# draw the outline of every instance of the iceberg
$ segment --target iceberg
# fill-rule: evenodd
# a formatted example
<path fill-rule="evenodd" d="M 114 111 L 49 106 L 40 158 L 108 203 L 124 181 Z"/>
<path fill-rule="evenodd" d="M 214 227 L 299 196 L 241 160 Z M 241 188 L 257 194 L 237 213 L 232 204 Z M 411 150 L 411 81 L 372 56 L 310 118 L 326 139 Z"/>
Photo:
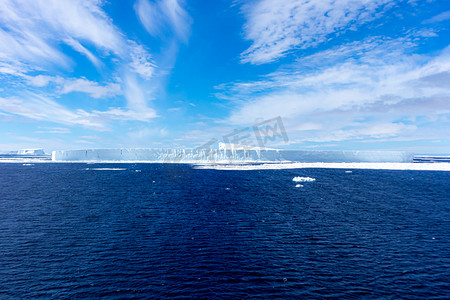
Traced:
<path fill-rule="evenodd" d="M 52 152 L 52 161 L 59 161 L 85 162 L 100 161 L 123 162 L 150 162 L 173 163 L 229 163 L 282 162 L 302 162 L 307 163 L 311 162 L 334 163 L 367 162 L 412 162 L 414 156 L 412 153 L 400 151 L 316 151 L 294 150 L 264 149 L 252 149 L 223 147 L 219 149 L 208 149 L 198 148 L 192 149 L 170 148 L 116 149 L 95 149 L 73 150 L 61 150 Z"/>
<path fill-rule="evenodd" d="M 18 155 L 45 155 L 45 153 L 43 149 L 41 148 L 37 149 L 22 149 L 18 151 L 17 152 Z"/>

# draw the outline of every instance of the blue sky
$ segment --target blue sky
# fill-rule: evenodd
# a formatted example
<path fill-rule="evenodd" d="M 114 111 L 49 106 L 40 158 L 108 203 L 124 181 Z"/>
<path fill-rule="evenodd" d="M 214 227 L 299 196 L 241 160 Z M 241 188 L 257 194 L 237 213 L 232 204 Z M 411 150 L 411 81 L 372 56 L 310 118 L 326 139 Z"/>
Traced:
<path fill-rule="evenodd" d="M 42 147 L 46 150 L 127 147 L 195 147 L 214 139 L 221 141 L 226 134 L 280 116 L 290 140 L 274 140 L 270 147 L 297 149 L 392 149 L 409 150 L 419 153 L 450 153 L 450 5 L 449 1 L 379 0 L 232 0 L 201 1 L 165 0 L 107 1 L 85 0 L 41 0 L 25 1 L 3 0 L 0 4 L 0 151 Z"/>

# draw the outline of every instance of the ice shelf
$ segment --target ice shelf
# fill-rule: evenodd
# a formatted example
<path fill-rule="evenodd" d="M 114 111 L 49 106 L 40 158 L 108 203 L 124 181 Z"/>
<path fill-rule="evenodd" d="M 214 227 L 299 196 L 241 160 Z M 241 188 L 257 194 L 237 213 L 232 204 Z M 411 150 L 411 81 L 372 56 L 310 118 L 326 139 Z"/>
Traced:
<path fill-rule="evenodd" d="M 412 162 L 414 157 L 413 153 L 398 151 L 307 151 L 299 150 L 251 149 L 246 150 L 242 149 L 180 149 L 158 148 L 152 148 L 148 149 L 97 149 L 75 150 L 65 150 L 53 151 L 52 156 L 52 161 L 122 161 L 182 163 L 185 162 L 209 163 L 222 162 L 230 163 L 251 162 L 313 162 L 336 163 L 365 162 Z"/>
<path fill-rule="evenodd" d="M 43 149 L 39 148 L 40 149 L 22 149 L 18 151 L 17 152 L 18 155 L 45 155 L 45 153 Z"/>

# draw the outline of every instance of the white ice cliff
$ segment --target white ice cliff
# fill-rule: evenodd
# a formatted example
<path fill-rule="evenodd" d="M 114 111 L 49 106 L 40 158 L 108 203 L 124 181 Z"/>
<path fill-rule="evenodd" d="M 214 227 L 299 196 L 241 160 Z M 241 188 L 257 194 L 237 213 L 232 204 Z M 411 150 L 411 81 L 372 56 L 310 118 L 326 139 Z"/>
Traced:
<path fill-rule="evenodd" d="M 123 161 L 146 162 L 166 162 L 170 163 L 183 162 L 211 163 L 220 162 L 228 163 L 251 162 L 322 162 L 331 163 L 340 162 L 344 163 L 353 162 L 413 162 L 413 153 L 398 151 L 305 151 L 299 150 L 251 149 L 246 150 L 242 149 L 230 149 L 226 148 L 220 149 L 173 149 L 155 148 L 153 149 L 98 149 L 76 150 L 65 150 L 53 151 L 52 156 L 52 161 Z"/>

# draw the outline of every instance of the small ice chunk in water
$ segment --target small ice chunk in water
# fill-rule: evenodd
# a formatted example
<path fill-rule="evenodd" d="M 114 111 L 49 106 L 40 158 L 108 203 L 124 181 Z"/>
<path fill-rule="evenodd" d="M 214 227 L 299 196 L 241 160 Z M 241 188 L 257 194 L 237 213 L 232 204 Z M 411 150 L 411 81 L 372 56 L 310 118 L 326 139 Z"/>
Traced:
<path fill-rule="evenodd" d="M 297 176 L 298 177 L 294 177 L 292 180 L 292 181 L 297 182 L 312 182 L 316 180 L 315 178 L 307 177 L 301 177 Z"/>
<path fill-rule="evenodd" d="M 347 171 L 344 172 L 346 173 L 352 173 L 352 171 L 351 170 L 347 170 Z"/>
<path fill-rule="evenodd" d="M 295 187 L 299 188 L 297 187 L 302 187 L 304 186 L 300 184 L 296 184 L 296 186 Z"/>

